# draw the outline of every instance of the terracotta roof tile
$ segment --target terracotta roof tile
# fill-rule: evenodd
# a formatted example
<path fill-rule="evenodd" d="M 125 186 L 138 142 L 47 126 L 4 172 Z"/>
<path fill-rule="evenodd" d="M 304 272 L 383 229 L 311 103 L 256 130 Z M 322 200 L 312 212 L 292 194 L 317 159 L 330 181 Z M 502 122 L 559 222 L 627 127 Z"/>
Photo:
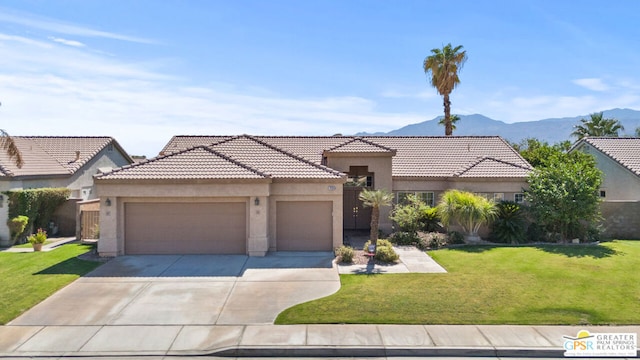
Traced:
<path fill-rule="evenodd" d="M 256 136 L 255 139 L 301 157 L 317 164 L 322 164 L 323 151 L 337 148 L 342 145 L 353 144 L 352 150 L 359 150 L 363 151 L 372 150 L 372 146 L 378 146 L 391 150 L 395 150 L 396 154 L 393 158 L 393 177 L 451 177 L 479 158 L 491 158 L 520 168 L 527 172 L 532 168 L 507 142 L 497 136 L 417 136 L 413 137 L 389 136 L 369 136 L 365 137 L 339 136 L 314 137 L 296 136 Z M 178 148 L 186 144 L 196 144 L 205 145 L 216 139 L 229 139 L 230 137 L 218 136 L 176 136 L 169 142 L 165 148 Z M 506 168 L 501 171 L 484 171 L 487 177 L 502 177 L 506 174 L 515 174 L 523 172 L 517 169 L 509 173 Z M 363 146 L 365 142 L 376 145 Z M 362 139 L 356 143 L 355 139 Z"/>
<path fill-rule="evenodd" d="M 332 153 L 383 153 L 396 154 L 395 150 L 386 147 L 364 139 L 360 138 L 352 138 L 341 144 L 325 151 Z"/>
<path fill-rule="evenodd" d="M 492 158 L 484 157 L 485 158 L 480 158 L 463 168 L 456 172 L 454 176 L 464 178 L 474 178 L 497 177 L 511 178 L 526 177 L 531 170 L 531 168 L 518 165 Z"/>
<path fill-rule="evenodd" d="M 246 166 L 222 154 L 204 146 L 200 146 L 154 158 L 116 169 L 108 173 L 96 176 L 97 179 L 113 180 L 132 179 L 142 180 L 163 179 L 254 179 L 267 178 L 268 176 Z"/>
<path fill-rule="evenodd" d="M 599 137 L 589 138 L 589 137 L 581 140 L 591 145 L 640 177 L 640 138 L 621 138 Z M 574 145 L 574 148 L 579 145 L 580 141 Z"/>

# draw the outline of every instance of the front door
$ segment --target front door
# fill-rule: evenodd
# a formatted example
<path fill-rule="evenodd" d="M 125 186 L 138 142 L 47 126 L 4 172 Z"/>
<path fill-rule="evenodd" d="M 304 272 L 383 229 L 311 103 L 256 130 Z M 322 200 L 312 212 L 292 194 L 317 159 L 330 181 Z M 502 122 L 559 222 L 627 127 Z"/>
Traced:
<path fill-rule="evenodd" d="M 343 226 L 344 230 L 370 230 L 371 214 L 371 207 L 365 207 L 359 197 L 359 196 L 363 189 L 358 187 L 345 187 L 343 193 L 344 198 L 343 201 Z"/>

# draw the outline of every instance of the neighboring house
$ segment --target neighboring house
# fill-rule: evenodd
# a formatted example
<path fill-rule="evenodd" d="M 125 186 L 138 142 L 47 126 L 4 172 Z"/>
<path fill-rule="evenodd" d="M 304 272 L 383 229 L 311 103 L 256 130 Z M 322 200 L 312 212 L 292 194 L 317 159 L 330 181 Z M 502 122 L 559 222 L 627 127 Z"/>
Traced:
<path fill-rule="evenodd" d="M 13 162 L 4 151 L 0 151 L 0 239 L 8 239 L 10 235 L 7 225 L 8 211 L 8 204 L 7 197 L 2 191 L 51 187 L 65 187 L 71 190 L 71 199 L 87 200 L 97 197 L 92 177 L 101 170 L 106 171 L 134 162 L 112 137 L 23 137 L 13 136 L 14 141 L 21 152 L 24 162 L 23 168 L 17 168 Z M 67 224 L 72 231 L 71 236 L 75 231 L 75 224 Z"/>
<path fill-rule="evenodd" d="M 601 207 L 605 235 L 610 237 L 628 239 L 640 239 L 640 138 L 609 138 L 599 137 L 591 138 L 587 137 L 576 142 L 570 151 L 581 151 L 591 154 L 595 157 L 598 167 L 603 173 L 603 183 L 599 193 L 602 200 Z"/>
<path fill-rule="evenodd" d="M 329 251 L 342 244 L 344 232 L 370 229 L 370 212 L 357 198 L 363 188 L 392 190 L 400 202 L 409 194 L 416 194 L 433 206 L 444 190 L 455 188 L 481 193 L 491 198 L 520 201 L 531 167 L 509 144 L 499 137 L 288 137 L 243 135 L 239 136 L 175 136 L 157 157 L 96 176 L 97 191 L 101 200 L 99 253 L 104 256 L 131 254 L 245 254 L 260 256 L 269 251 Z M 389 208 L 384 208 L 381 218 L 381 229 L 390 232 Z"/>

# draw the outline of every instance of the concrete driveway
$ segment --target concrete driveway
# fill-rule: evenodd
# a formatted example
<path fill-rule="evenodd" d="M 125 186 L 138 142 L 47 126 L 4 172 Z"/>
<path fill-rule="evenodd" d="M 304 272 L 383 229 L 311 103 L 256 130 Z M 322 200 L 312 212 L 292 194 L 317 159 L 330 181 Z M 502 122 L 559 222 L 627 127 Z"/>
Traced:
<path fill-rule="evenodd" d="M 337 291 L 340 286 L 338 272 L 333 262 L 333 253 L 278 253 L 262 257 L 253 257 L 230 255 L 176 255 L 124 256 L 116 258 L 61 290 L 13 321 L 8 325 L 41 325 L 45 326 L 66 325 L 227 325 L 272 324 L 278 314 L 283 310 L 296 304 L 327 296 Z"/>

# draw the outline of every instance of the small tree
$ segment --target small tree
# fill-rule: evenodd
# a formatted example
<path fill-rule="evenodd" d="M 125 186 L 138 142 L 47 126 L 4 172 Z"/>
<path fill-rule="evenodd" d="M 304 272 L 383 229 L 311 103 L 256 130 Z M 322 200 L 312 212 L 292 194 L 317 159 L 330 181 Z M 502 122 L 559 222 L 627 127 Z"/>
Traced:
<path fill-rule="evenodd" d="M 478 241 L 478 230 L 482 225 L 490 223 L 495 217 L 497 213 L 497 209 L 494 202 L 483 197 L 469 192 L 457 190 L 447 190 L 443 195 L 438 205 L 438 211 L 442 221 L 447 227 L 450 223 L 454 222 L 461 226 L 469 241 Z"/>
<path fill-rule="evenodd" d="M 457 129 L 456 122 L 460 120 L 460 118 L 458 115 L 452 114 L 450 117 L 450 123 L 452 132 Z M 443 117 L 439 120 L 438 125 L 446 126 L 446 121 L 445 117 Z"/>
<path fill-rule="evenodd" d="M 529 188 L 525 193 L 526 198 L 530 205 L 530 210 L 536 222 L 548 232 L 557 235 L 563 241 L 581 236 L 586 230 L 600 219 L 599 204 L 600 200 L 598 192 L 602 182 L 602 172 L 597 168 L 594 156 L 579 151 L 575 151 L 567 154 L 561 153 L 550 157 L 544 165 L 535 169 L 529 175 L 528 180 Z"/>
<path fill-rule="evenodd" d="M 380 208 L 384 206 L 389 206 L 392 204 L 393 194 L 385 190 L 369 190 L 365 189 L 360 193 L 359 198 L 363 203 L 364 206 L 372 208 L 370 238 L 372 245 L 374 245 L 374 252 L 377 245 L 380 214 Z"/>
<path fill-rule="evenodd" d="M 18 240 L 24 233 L 29 220 L 28 216 L 21 215 L 11 219 L 6 222 L 9 228 L 11 236 L 11 241 L 9 245 L 11 246 L 15 244 Z"/>

